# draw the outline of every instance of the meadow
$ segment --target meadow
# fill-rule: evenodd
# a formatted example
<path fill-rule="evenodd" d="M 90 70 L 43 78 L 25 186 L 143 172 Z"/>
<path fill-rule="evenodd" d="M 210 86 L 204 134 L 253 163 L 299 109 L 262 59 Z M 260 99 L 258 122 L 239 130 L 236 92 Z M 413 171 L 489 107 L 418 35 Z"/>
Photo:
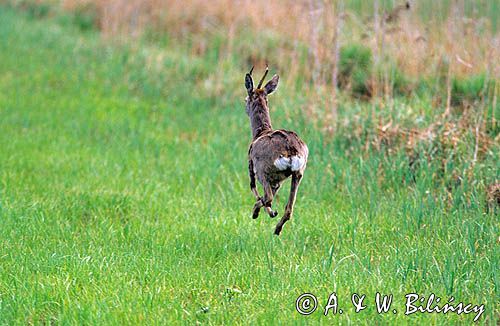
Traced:
<path fill-rule="evenodd" d="M 331 118 L 329 103 L 323 100 L 329 88 L 327 82 L 310 85 L 308 74 L 301 78 L 305 63 L 289 75 L 285 60 L 270 65 L 271 73 L 280 73 L 281 87 L 269 98 L 273 127 L 295 130 L 309 144 L 310 160 L 299 192 L 294 215 L 279 237 L 272 235 L 277 220 L 261 214 L 259 220 L 250 219 L 253 202 L 247 171 L 247 149 L 252 137 L 244 106 L 244 73 L 251 67 L 235 53 L 223 56 L 221 35 L 211 35 L 211 43 L 221 41 L 222 47 L 208 45 L 199 54 L 192 44 L 152 33 L 127 41 L 109 41 L 109 36 L 87 24 L 86 16 L 68 14 L 46 15 L 40 6 L 21 9 L 0 3 L 0 324 L 361 324 L 471 324 L 475 314 L 404 314 L 405 293 L 418 293 L 427 297 L 433 293 L 445 300 L 486 305 L 478 323 L 496 325 L 499 321 L 500 262 L 498 204 L 489 189 L 500 180 L 498 80 L 479 71 L 457 71 L 457 79 L 448 78 L 448 88 L 435 88 L 442 79 L 415 81 L 411 93 L 390 91 L 370 100 L 356 94 L 354 74 L 347 90 L 340 92 L 335 116 Z M 316 312 L 306 317 L 295 310 L 296 297 L 306 292 L 315 293 L 320 304 Z M 393 294 L 396 313 L 377 314 L 374 303 L 375 293 Z M 323 316 L 322 309 L 331 293 L 336 291 L 343 314 Z M 367 295 L 367 309 L 355 314 L 350 299 L 354 292 Z M 287 183 L 274 205 L 282 214 L 289 189 Z M 264 59 L 256 57 L 257 71 L 262 72 Z M 262 51 L 273 52 L 271 36 Z M 249 40 L 258 42 L 250 37 L 231 44 L 235 48 Z M 350 51 L 343 52 L 339 60 L 352 58 Z M 328 128 L 330 119 L 335 118 L 335 128 Z"/>

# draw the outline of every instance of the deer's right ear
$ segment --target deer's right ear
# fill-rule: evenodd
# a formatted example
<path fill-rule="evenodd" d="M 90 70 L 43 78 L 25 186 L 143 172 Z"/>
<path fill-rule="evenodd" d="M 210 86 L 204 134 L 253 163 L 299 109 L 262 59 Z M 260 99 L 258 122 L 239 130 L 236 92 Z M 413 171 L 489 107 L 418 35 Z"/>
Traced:
<path fill-rule="evenodd" d="M 253 81 L 251 76 L 248 72 L 245 77 L 245 86 L 247 90 L 248 95 L 250 95 L 253 90 Z"/>

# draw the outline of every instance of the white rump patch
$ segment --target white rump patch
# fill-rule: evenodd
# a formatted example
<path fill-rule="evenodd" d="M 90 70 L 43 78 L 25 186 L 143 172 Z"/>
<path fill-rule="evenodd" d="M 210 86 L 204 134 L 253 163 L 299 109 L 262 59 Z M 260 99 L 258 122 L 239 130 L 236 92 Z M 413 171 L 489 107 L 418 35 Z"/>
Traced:
<path fill-rule="evenodd" d="M 305 158 L 302 157 L 298 155 L 297 155 L 290 158 L 285 157 L 281 157 L 275 160 L 274 164 L 278 170 L 285 170 L 290 169 L 293 171 L 298 171 L 302 169 L 305 163 Z"/>
<path fill-rule="evenodd" d="M 280 157 L 274 161 L 274 164 L 278 170 L 285 170 L 289 168 L 291 164 L 290 159 L 291 158 L 284 157 Z"/>
<path fill-rule="evenodd" d="M 298 156 L 292 156 L 291 159 L 291 170 L 294 171 L 298 171 L 303 168 L 303 167 L 305 163 L 305 158 L 302 157 L 297 155 Z"/>

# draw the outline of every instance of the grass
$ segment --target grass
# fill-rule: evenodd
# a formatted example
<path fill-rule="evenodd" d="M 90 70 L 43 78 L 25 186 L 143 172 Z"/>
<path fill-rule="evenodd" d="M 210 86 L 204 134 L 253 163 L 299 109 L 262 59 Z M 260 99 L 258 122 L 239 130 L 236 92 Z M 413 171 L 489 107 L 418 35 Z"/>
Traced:
<path fill-rule="evenodd" d="M 283 84 L 270 102 L 275 127 L 294 129 L 308 142 L 311 158 L 299 193 L 294 219 L 286 225 L 280 238 L 272 235 L 276 222 L 263 215 L 255 221 L 250 218 L 253 201 L 248 184 L 246 153 L 251 136 L 243 105 L 243 73 L 227 59 L 218 63 L 209 51 L 205 57 L 186 56 L 182 49 L 174 46 L 163 52 L 150 47 L 104 46 L 94 31 L 81 32 L 77 28 L 50 20 L 34 20 L 0 5 L 0 324 L 140 324 L 203 323 L 219 324 L 394 323 L 438 324 L 472 322 L 473 315 L 429 314 L 404 315 L 404 294 L 414 292 L 485 305 L 486 310 L 480 322 L 495 325 L 499 319 L 499 222 L 495 212 L 486 213 L 484 187 L 499 178 L 498 147 L 485 152 L 479 163 L 470 166 L 471 147 L 465 147 L 442 167 L 441 160 L 421 160 L 418 170 L 410 170 L 404 150 L 389 155 L 384 149 L 363 151 L 367 138 L 354 134 L 355 120 L 333 136 L 317 131 L 302 112 L 306 105 L 301 94 L 294 93 L 283 74 Z M 303 291 L 316 294 L 322 307 L 332 291 L 336 291 L 345 314 L 324 317 L 319 310 L 306 318 L 295 311 L 295 300 Z M 419 98 L 397 102 L 391 114 L 400 122 L 418 115 L 432 121 L 429 99 Z M 363 130 L 369 130 L 372 105 L 348 102 L 341 104 L 341 120 L 360 114 Z M 375 292 L 392 293 L 398 314 L 377 315 L 373 304 Z M 368 309 L 356 315 L 348 300 L 353 292 L 367 294 Z M 467 169 L 473 176 L 450 188 L 451 172 Z M 278 211 L 283 212 L 288 186 L 278 199 Z M 454 154 L 439 147 L 444 156 Z"/>
<path fill-rule="evenodd" d="M 500 74 L 494 58 L 500 57 L 500 48 L 497 44 L 498 34 L 497 23 L 499 15 L 498 0 L 487 0 L 479 2 L 442 0 L 438 3 L 428 0 L 411 2 L 410 10 L 403 9 L 405 1 L 388 0 L 371 2 L 355 0 L 337 2 L 280 0 L 273 2 L 258 0 L 237 3 L 231 0 L 218 0 L 209 4 L 202 0 L 191 0 L 187 6 L 179 1 L 133 0 L 4 0 L 3 2 L 25 11 L 33 17 L 54 17 L 72 23 L 84 31 L 95 29 L 100 31 L 108 41 L 132 37 L 146 36 L 157 45 L 173 44 L 187 48 L 188 53 L 203 55 L 213 54 L 234 57 L 240 66 L 264 65 L 266 61 L 271 65 L 280 69 L 287 68 L 288 76 L 299 84 L 305 82 L 313 87 L 333 87 L 332 81 L 341 80 L 334 77 L 340 48 L 358 43 L 369 49 L 373 57 L 373 69 L 369 74 L 356 74 L 358 83 L 372 76 L 368 89 L 391 98 L 396 93 L 408 93 L 413 87 L 397 87 L 393 90 L 388 79 L 397 71 L 409 80 L 434 78 L 446 65 L 449 69 L 445 75 L 461 78 L 488 73 L 485 79 L 495 78 Z M 430 88 L 429 93 L 439 87 L 439 83 Z M 365 96 L 371 92 L 360 87 Z"/>

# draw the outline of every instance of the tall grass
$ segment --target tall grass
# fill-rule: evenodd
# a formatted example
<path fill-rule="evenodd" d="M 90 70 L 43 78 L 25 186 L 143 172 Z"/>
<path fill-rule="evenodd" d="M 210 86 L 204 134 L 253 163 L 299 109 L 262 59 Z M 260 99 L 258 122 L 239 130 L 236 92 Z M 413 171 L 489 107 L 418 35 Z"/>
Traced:
<path fill-rule="evenodd" d="M 342 17 L 346 25 L 339 36 L 342 44 L 361 43 L 369 47 L 380 62 L 392 61 L 406 74 L 416 77 L 435 75 L 439 70 L 442 60 L 448 60 L 454 75 L 461 76 L 482 73 L 490 69 L 492 76 L 498 76 L 500 72 L 495 60 L 500 54 L 499 34 L 496 25 L 499 16 L 496 1 L 471 2 L 463 1 L 427 1 L 409 2 L 412 6 L 407 10 L 404 6 L 404 1 L 381 1 L 378 6 L 362 1 L 346 1 L 340 8 L 338 2 L 325 2 L 320 0 L 300 1 L 224 0 L 210 1 L 192 0 L 187 3 L 180 1 L 138 0 L 127 1 L 121 0 L 105 1 L 97 0 L 35 0 L 38 3 L 50 3 L 94 22 L 95 26 L 111 37 L 118 35 L 137 35 L 150 32 L 166 35 L 174 42 L 187 42 L 195 53 L 202 54 L 210 48 L 209 44 L 223 34 L 220 52 L 238 56 L 241 64 L 269 62 L 285 69 L 293 79 L 300 75 L 310 78 L 315 70 L 319 69 L 323 83 L 330 76 L 333 63 L 332 48 L 338 10 L 342 10 Z M 301 58 L 301 49 L 304 45 L 319 61 L 309 58 L 304 62 Z M 28 3 L 33 0 L 11 0 L 15 3 Z"/>
<path fill-rule="evenodd" d="M 389 153 L 406 150 L 410 160 L 426 146 L 431 153 L 435 146 L 452 151 L 440 158 L 445 161 L 458 159 L 465 151 L 472 152 L 474 163 L 498 141 L 500 109 L 498 100 L 500 67 L 495 60 L 500 54 L 499 34 L 494 28 L 495 14 L 488 11 L 495 5 L 488 1 L 472 6 L 460 1 L 435 4 L 425 2 L 411 3 L 409 8 L 403 3 L 377 1 L 372 5 L 355 1 L 342 3 L 317 1 L 302 2 L 276 1 L 237 1 L 221 0 L 209 2 L 194 0 L 189 2 L 140 0 L 128 1 L 71 0 L 45 1 L 18 0 L 9 2 L 23 9 L 49 5 L 59 17 L 72 17 L 72 23 L 87 31 L 91 25 L 99 29 L 105 40 L 115 44 L 120 40 L 137 44 L 136 50 L 144 60 L 145 72 L 130 73 L 130 83 L 135 83 L 146 78 L 143 74 L 168 74 L 164 60 L 188 62 L 195 67 L 185 74 L 182 82 L 195 81 L 193 92 L 203 92 L 208 96 L 225 98 L 228 91 L 236 95 L 241 74 L 254 64 L 260 67 L 267 63 L 286 78 L 284 82 L 298 93 L 294 100 L 301 99 L 301 115 L 329 138 L 333 132 L 344 132 L 350 135 L 365 136 L 365 150 L 389 148 Z M 371 102 L 370 116 L 362 116 L 351 107 L 359 100 Z M 409 103 L 423 103 L 424 108 L 398 107 L 404 98 L 419 98 Z M 149 92 L 158 92 L 162 79 L 149 87 L 140 87 Z M 168 58 L 168 50 L 171 46 L 181 50 L 174 58 Z M 359 128 L 346 127 L 356 121 L 363 121 Z M 463 169 L 459 174 L 463 177 L 466 173 Z M 339 30 L 338 19 L 343 19 Z M 333 38 L 338 30 L 338 40 Z M 338 85 L 331 85 L 334 78 Z"/>
<path fill-rule="evenodd" d="M 421 96 L 431 98 L 436 118 L 449 117 L 453 110 L 456 118 L 468 104 L 476 107 L 476 116 L 482 116 L 481 132 L 494 140 L 498 133 L 498 78 L 500 71 L 496 58 L 500 57 L 500 37 L 496 26 L 499 16 L 495 0 L 471 4 L 465 1 L 411 1 L 408 9 L 404 1 L 376 1 L 372 3 L 360 1 L 331 2 L 318 0 L 302 1 L 225 0 L 209 1 L 193 0 L 188 2 L 151 0 L 113 1 L 91 0 L 9 0 L 16 5 L 28 8 L 52 8 L 54 13 L 66 12 L 66 17 L 82 29 L 98 28 L 109 42 L 146 39 L 156 47 L 165 48 L 176 46 L 184 49 L 184 60 L 198 59 L 211 61 L 216 69 L 200 69 L 195 77 L 206 81 L 214 95 L 220 95 L 224 89 L 220 81 L 234 80 L 225 67 L 237 66 L 239 75 L 253 65 L 261 67 L 268 63 L 288 79 L 297 91 L 307 95 L 309 119 L 316 120 L 320 128 L 334 132 L 340 123 L 337 112 L 342 99 L 350 96 L 364 100 L 375 100 L 372 108 L 394 106 L 393 99 L 399 97 Z M 364 62 L 353 71 L 350 67 L 353 57 L 365 56 Z M 159 54 L 156 58 L 151 57 L 148 64 L 153 68 L 164 54 Z M 379 121 L 379 128 L 389 121 Z M 476 124 L 465 126 L 474 130 Z M 344 93 L 339 96 L 337 87 Z"/>
<path fill-rule="evenodd" d="M 104 33 L 110 35 L 139 33 L 152 29 L 159 33 L 166 33 L 177 42 L 189 41 L 195 50 L 203 53 L 211 39 L 222 32 L 225 36 L 224 52 L 237 55 L 245 61 L 260 62 L 269 61 L 284 68 L 295 67 L 287 73 L 307 74 L 311 78 L 313 60 L 300 64 L 297 42 L 307 47 L 319 57 L 320 70 L 324 77 L 329 75 L 332 64 L 332 44 L 337 9 L 342 11 L 346 26 L 341 33 L 341 43 L 361 42 L 369 47 L 378 56 L 394 61 L 403 72 L 412 76 L 432 75 L 436 73 L 440 60 L 449 59 L 455 75 L 468 75 L 483 72 L 493 66 L 493 61 L 500 53 L 496 23 L 499 15 L 495 8 L 495 1 L 485 1 L 474 5 L 464 2 L 444 2 L 420 1 L 412 4 L 409 10 L 400 8 L 404 2 L 384 1 L 376 8 L 367 2 L 349 1 L 340 9 L 337 2 L 309 1 L 241 1 L 219 0 L 210 2 L 194 0 L 187 3 L 175 1 L 136 0 L 132 1 L 62 0 L 60 5 L 67 10 L 81 10 L 85 8 L 95 16 L 96 24 Z M 239 48 L 251 38 L 256 38 L 251 47 Z M 493 67 L 495 77 L 499 74 L 498 67 Z M 268 41 L 273 43 L 271 48 L 267 46 Z M 317 37 L 321 42 L 314 41 Z"/>
<path fill-rule="evenodd" d="M 296 87 L 302 75 L 291 78 L 283 70 L 280 90 L 269 100 L 274 127 L 294 129 L 308 142 L 312 156 L 301 188 L 294 217 L 280 238 L 271 235 L 275 222 L 263 216 L 255 222 L 249 217 L 253 199 L 248 187 L 245 159 L 250 133 L 243 105 L 244 94 L 241 61 L 224 52 L 228 39 L 223 35 L 214 36 L 202 52 L 169 37 L 159 45 L 139 39 L 125 44 L 113 44 L 94 31 L 75 29 L 73 17 L 38 20 L 0 7 L 0 324 L 146 324 L 203 323 L 212 324 L 393 323 L 446 324 L 470 322 L 471 316 L 424 314 L 404 317 L 404 293 L 415 292 L 487 305 L 481 323 L 498 324 L 499 273 L 498 206 L 487 209 L 485 188 L 499 179 L 499 144 L 489 142 L 494 132 L 491 126 L 475 128 L 493 120 L 484 116 L 495 109 L 494 100 L 453 107 L 444 118 L 445 107 L 430 95 L 395 97 L 368 102 L 340 93 L 337 132 L 321 132 L 323 95 L 310 102 L 311 89 Z M 336 291 L 346 306 L 344 315 L 324 317 L 320 311 L 306 318 L 295 311 L 295 299 L 305 291 L 315 293 L 323 304 L 331 291 Z M 376 292 L 393 293 L 398 314 L 378 315 L 372 306 L 357 315 L 348 305 L 351 292 L 366 293 L 371 300 Z M 450 77 L 450 87 L 469 97 L 467 89 L 476 89 L 476 81 L 462 85 Z M 282 211 L 287 186 L 277 200 L 277 209 Z M 329 94 L 325 88 L 317 87 L 318 95 Z M 486 92 L 498 92 L 498 85 Z"/>

